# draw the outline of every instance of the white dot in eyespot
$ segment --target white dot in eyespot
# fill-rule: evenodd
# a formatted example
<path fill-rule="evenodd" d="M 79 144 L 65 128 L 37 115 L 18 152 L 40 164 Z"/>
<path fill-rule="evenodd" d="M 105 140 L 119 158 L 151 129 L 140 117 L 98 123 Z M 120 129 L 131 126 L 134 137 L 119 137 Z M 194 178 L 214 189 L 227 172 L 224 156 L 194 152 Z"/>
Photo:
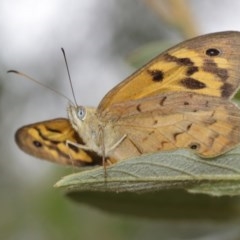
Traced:
<path fill-rule="evenodd" d="M 78 106 L 77 109 L 77 115 L 80 120 L 84 120 L 84 119 L 86 115 L 86 111 L 85 107 L 81 106 Z"/>

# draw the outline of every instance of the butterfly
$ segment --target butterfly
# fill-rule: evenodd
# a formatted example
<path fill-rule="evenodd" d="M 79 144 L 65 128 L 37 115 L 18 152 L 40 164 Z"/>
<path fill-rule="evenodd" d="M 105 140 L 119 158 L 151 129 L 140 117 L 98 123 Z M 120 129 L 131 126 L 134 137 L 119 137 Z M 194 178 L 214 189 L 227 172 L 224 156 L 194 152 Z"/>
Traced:
<path fill-rule="evenodd" d="M 203 35 L 183 42 L 167 50 L 159 55 L 108 92 L 96 108 L 81 106 L 70 104 L 67 110 L 68 119 L 55 119 L 24 126 L 16 132 L 16 142 L 23 151 L 40 158 L 64 164 L 73 164 L 78 166 L 89 165 L 101 165 L 104 158 L 110 164 L 133 157 L 148 153 L 163 151 L 171 151 L 181 148 L 188 149 L 203 158 L 212 158 L 225 153 L 240 144 L 240 111 L 236 104 L 230 101 L 233 96 L 239 88 L 240 80 L 240 32 L 231 31 Z"/>

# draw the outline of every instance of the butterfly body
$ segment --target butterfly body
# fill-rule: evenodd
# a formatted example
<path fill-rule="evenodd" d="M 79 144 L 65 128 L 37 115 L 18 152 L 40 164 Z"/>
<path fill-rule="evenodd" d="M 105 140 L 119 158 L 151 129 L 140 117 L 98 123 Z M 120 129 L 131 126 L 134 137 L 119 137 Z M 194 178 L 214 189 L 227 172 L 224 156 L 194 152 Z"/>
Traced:
<path fill-rule="evenodd" d="M 111 90 L 102 100 L 97 108 L 87 108 L 80 106 L 69 106 L 68 113 L 70 124 L 81 140 L 75 139 L 64 139 L 73 142 L 73 146 L 78 147 L 83 151 L 92 151 L 100 157 L 106 157 L 111 162 L 119 161 L 142 154 L 163 151 L 170 151 L 182 148 L 189 149 L 204 158 L 211 158 L 225 153 L 240 144 L 240 111 L 236 104 L 230 101 L 240 86 L 240 32 L 229 31 L 204 35 L 188 40 L 173 47 L 158 56 Z M 22 132 L 18 131 L 18 140 Z M 84 156 L 81 161 L 86 162 Z M 53 158 L 57 161 L 57 157 Z"/>
<path fill-rule="evenodd" d="M 78 146 L 84 149 L 92 150 L 101 156 L 104 155 L 109 156 L 111 151 L 119 144 L 124 137 L 121 133 L 114 131 L 113 121 L 107 121 L 109 122 L 102 121 L 98 118 L 97 113 L 95 108 L 79 106 L 69 106 L 68 111 L 69 119 L 72 125 L 75 130 L 82 138 L 84 142 L 84 146 Z"/>

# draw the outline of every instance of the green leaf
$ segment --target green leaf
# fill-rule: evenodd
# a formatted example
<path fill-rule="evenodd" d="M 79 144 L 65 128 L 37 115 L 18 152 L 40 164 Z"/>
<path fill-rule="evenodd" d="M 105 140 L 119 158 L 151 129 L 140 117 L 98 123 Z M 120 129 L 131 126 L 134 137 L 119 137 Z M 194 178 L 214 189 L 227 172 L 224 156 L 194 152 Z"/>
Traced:
<path fill-rule="evenodd" d="M 180 150 L 172 152 L 166 152 L 144 155 L 117 163 L 106 168 L 107 177 L 105 177 L 103 168 L 99 167 L 74 174 L 69 175 L 57 182 L 55 186 L 64 188 L 67 191 L 89 191 L 112 192 L 132 192 L 136 193 L 145 192 L 153 192 L 165 189 L 182 189 L 197 193 L 204 193 L 217 196 L 230 195 L 240 195 L 240 147 L 225 154 L 213 159 L 203 159 L 186 150 Z"/>

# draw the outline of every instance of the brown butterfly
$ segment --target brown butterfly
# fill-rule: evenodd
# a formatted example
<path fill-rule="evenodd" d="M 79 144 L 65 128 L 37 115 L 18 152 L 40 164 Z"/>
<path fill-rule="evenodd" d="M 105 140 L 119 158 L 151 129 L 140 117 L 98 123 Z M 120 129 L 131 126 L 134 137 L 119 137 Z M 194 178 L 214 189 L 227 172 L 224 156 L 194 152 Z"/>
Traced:
<path fill-rule="evenodd" d="M 97 108 L 70 105 L 67 110 L 69 119 L 58 119 L 32 124 L 19 129 L 16 134 L 17 143 L 21 149 L 32 155 L 52 161 L 65 164 L 86 165 L 101 164 L 101 159 L 107 158 L 109 163 L 115 162 L 147 153 L 175 150 L 181 148 L 190 149 L 203 158 L 211 158 L 222 154 L 237 146 L 240 142 L 240 109 L 230 100 L 239 88 L 240 78 L 240 32 L 229 31 L 204 35 L 185 41 L 162 53 L 111 90 L 102 100 Z"/>

